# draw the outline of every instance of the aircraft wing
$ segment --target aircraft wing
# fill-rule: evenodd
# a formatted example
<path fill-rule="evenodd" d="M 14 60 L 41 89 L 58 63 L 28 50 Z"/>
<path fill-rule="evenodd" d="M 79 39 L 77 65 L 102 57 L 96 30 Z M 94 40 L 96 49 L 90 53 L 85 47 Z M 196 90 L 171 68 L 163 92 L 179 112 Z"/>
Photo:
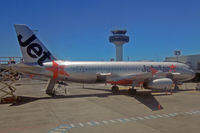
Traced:
<path fill-rule="evenodd" d="M 129 75 L 121 76 L 112 76 L 114 77 L 110 76 L 108 79 L 109 81 L 113 81 L 115 82 L 125 80 L 129 80 L 133 81 L 133 83 L 137 84 L 141 82 L 144 82 L 146 80 L 150 80 L 154 78 L 164 78 L 168 77 L 169 78 L 173 78 L 173 76 L 176 76 L 181 74 L 179 73 L 165 72 L 157 71 L 156 73 L 152 74 L 152 72 L 148 72 L 134 73 Z"/>
<path fill-rule="evenodd" d="M 164 78 L 168 77 L 169 78 L 173 78 L 173 76 L 179 76 L 180 74 L 181 73 L 173 72 L 159 72 L 159 71 L 153 76 L 159 78 Z"/>
<path fill-rule="evenodd" d="M 112 79 L 112 77 L 108 80 L 114 81 L 127 80 L 131 80 L 136 83 L 141 82 L 145 81 L 144 80 L 153 78 L 153 77 L 152 73 L 148 72 L 145 72 L 141 73 L 136 73 L 124 76 L 114 77 Z"/>

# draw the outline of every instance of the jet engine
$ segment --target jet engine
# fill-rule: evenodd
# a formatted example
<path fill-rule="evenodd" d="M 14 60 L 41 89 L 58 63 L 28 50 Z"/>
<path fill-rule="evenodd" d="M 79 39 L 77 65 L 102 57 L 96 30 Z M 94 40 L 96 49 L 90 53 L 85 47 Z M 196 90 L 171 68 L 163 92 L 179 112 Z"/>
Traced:
<path fill-rule="evenodd" d="M 171 79 L 167 78 L 162 78 L 160 79 L 155 79 L 151 81 L 150 81 L 145 85 L 144 86 L 145 88 L 152 89 L 172 89 L 173 85 L 173 81 Z"/>

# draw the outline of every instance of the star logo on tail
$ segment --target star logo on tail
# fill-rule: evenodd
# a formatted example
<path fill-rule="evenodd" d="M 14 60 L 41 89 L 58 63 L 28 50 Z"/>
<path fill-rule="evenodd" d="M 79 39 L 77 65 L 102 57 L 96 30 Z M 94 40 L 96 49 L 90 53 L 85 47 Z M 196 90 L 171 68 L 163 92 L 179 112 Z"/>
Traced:
<path fill-rule="evenodd" d="M 64 70 L 65 67 L 64 66 L 60 66 L 54 61 L 52 61 L 52 67 L 49 67 L 45 69 L 48 70 L 52 72 L 53 72 L 53 79 L 56 79 L 60 73 L 60 75 L 68 76 L 70 75 L 66 72 Z"/>
<path fill-rule="evenodd" d="M 176 68 L 177 67 L 172 64 L 172 65 L 168 67 L 170 68 L 169 72 L 173 72 L 171 71 L 175 72 L 176 70 L 175 71 Z"/>

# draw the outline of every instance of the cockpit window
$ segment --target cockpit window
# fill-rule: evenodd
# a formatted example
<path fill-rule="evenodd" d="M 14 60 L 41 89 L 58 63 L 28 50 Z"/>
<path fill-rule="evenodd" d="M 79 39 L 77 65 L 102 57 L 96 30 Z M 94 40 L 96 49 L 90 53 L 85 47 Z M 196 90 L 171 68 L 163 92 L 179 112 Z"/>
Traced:
<path fill-rule="evenodd" d="M 192 70 L 191 66 L 190 66 L 186 64 L 184 65 L 185 69 L 187 69 Z"/>

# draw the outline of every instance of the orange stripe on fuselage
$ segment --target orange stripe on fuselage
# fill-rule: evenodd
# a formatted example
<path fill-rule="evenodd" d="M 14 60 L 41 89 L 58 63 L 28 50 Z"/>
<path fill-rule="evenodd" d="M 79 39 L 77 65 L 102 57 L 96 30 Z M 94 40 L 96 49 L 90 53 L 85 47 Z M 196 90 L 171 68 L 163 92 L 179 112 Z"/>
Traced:
<path fill-rule="evenodd" d="M 132 83 L 132 80 L 120 80 L 118 81 L 107 81 L 107 83 L 109 83 L 113 85 L 132 85 L 133 81 Z"/>

